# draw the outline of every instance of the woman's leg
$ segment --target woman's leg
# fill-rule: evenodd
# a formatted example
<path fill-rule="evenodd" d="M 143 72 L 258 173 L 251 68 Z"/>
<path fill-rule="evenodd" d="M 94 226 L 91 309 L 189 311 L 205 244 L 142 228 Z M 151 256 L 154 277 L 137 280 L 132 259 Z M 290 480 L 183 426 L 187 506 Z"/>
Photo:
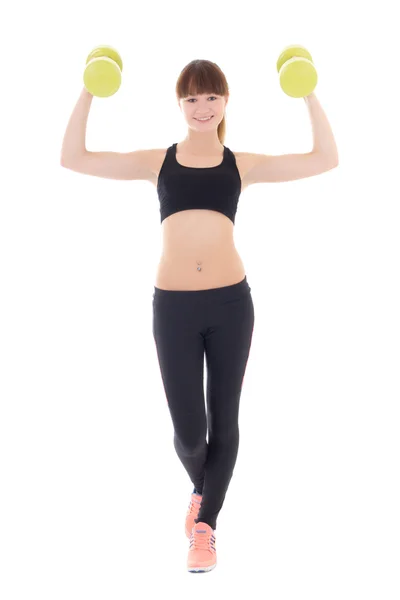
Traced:
<path fill-rule="evenodd" d="M 251 345 L 254 323 L 254 307 L 250 291 L 242 286 L 238 291 L 232 288 L 232 296 L 223 302 L 218 302 L 209 313 L 210 326 L 205 336 L 205 347 L 207 367 L 207 406 L 208 428 L 208 450 L 201 506 L 196 522 L 206 522 L 215 530 L 218 515 L 222 507 L 236 461 L 239 443 L 239 428 L 238 421 L 241 390 Z"/>
<path fill-rule="evenodd" d="M 200 330 L 201 326 L 196 305 L 191 302 L 192 297 L 184 292 L 160 290 L 156 288 L 153 304 L 153 331 L 164 388 L 174 428 L 174 447 L 194 486 L 201 493 L 203 488 L 204 476 L 204 466 L 206 461 L 208 447 L 206 439 L 207 427 L 204 392 L 204 338 Z"/>

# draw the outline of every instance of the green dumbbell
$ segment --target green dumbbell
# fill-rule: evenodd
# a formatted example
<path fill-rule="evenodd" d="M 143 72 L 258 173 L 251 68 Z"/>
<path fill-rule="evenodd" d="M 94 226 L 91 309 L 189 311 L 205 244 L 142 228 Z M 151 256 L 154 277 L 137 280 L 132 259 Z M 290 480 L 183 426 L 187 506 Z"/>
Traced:
<path fill-rule="evenodd" d="M 277 62 L 277 69 L 279 74 L 280 84 L 283 91 L 288 95 L 295 98 L 305 97 L 311 94 L 314 90 L 317 84 L 318 78 L 317 73 L 310 54 L 307 49 L 299 45 L 292 45 L 285 48 L 280 55 Z"/>
<path fill-rule="evenodd" d="M 83 77 L 85 87 L 93 96 L 104 97 L 109 97 L 117 92 L 121 84 L 121 74 L 123 66 L 122 60 L 118 52 L 110 46 L 99 46 L 94 48 L 87 58 Z"/>

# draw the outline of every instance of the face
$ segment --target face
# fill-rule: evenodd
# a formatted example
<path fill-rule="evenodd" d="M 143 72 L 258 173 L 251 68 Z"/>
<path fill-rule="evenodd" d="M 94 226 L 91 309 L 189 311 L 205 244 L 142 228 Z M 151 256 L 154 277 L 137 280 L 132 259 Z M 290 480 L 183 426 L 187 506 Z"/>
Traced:
<path fill-rule="evenodd" d="M 180 99 L 179 104 L 188 126 L 199 131 L 216 129 L 224 117 L 225 107 L 228 101 L 228 97 L 212 94 L 207 94 L 195 95 Z M 199 119 L 205 117 L 213 117 L 206 121 L 200 121 Z"/>

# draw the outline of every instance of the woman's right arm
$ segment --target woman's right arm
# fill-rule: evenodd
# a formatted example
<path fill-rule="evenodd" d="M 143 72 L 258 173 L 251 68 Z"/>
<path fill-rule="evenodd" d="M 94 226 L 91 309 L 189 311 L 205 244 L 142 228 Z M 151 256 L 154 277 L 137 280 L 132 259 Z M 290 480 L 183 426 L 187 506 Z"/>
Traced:
<path fill-rule="evenodd" d="M 155 151 L 151 149 L 145 150 L 137 150 L 129 153 L 107 152 L 91 152 L 86 149 L 86 132 L 88 117 L 93 97 L 84 87 L 71 115 L 65 132 L 62 146 L 60 164 L 66 168 L 81 173 L 104 178 L 122 180 L 150 180 L 153 175 L 153 166 Z"/>

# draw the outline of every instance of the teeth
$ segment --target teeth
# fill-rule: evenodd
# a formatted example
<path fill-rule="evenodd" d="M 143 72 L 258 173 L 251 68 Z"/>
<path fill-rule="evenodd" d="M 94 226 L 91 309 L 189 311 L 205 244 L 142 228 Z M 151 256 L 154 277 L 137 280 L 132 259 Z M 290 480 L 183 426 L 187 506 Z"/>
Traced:
<path fill-rule="evenodd" d="M 209 120 L 212 118 L 210 117 L 208 118 L 199 118 L 196 120 L 204 121 Z"/>

